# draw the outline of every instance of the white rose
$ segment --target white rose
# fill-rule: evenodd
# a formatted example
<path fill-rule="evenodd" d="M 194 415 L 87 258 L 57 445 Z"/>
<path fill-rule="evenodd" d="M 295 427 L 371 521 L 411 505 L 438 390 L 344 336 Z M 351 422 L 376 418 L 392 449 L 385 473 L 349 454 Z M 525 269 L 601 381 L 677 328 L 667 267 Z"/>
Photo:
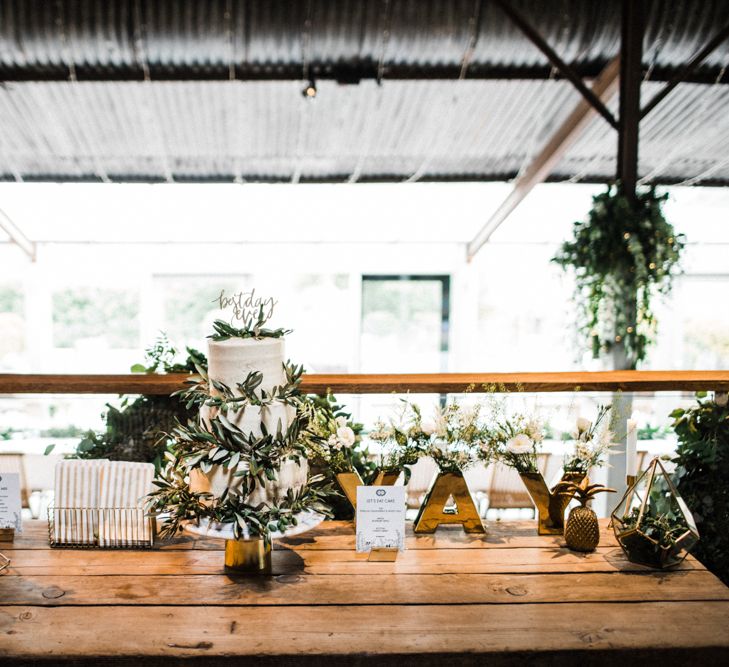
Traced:
<path fill-rule="evenodd" d="M 532 452 L 532 440 L 527 435 L 522 433 L 515 436 L 506 443 L 506 448 L 509 453 L 516 454 L 524 454 Z"/>
<path fill-rule="evenodd" d="M 353 446 L 355 442 L 355 435 L 352 429 L 348 426 L 344 426 L 337 429 L 336 436 L 341 445 L 348 448 Z"/>
<path fill-rule="evenodd" d="M 729 392 L 716 392 L 715 395 L 714 400 L 717 406 L 721 407 L 725 407 L 729 402 Z"/>
<path fill-rule="evenodd" d="M 429 436 L 433 435 L 436 431 L 436 427 L 435 423 L 431 421 L 421 423 L 421 430 L 425 435 Z"/>
<path fill-rule="evenodd" d="M 347 426 L 347 420 L 344 416 L 340 416 L 335 419 L 337 427 L 343 427 Z"/>
<path fill-rule="evenodd" d="M 583 417 L 578 417 L 576 424 L 578 433 L 589 431 L 592 425 L 591 421 Z"/>

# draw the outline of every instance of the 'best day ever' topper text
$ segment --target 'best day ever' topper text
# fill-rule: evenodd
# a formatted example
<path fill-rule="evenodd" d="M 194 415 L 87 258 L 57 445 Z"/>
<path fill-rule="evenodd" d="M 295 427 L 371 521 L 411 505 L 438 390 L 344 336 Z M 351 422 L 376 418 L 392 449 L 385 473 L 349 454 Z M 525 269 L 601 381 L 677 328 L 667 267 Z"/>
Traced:
<path fill-rule="evenodd" d="M 265 297 L 256 296 L 255 287 L 248 291 L 243 291 L 227 296 L 223 288 L 218 297 L 212 301 L 218 304 L 221 310 L 231 309 L 231 323 L 235 320 L 245 321 L 256 320 L 261 314 L 262 318 L 262 323 L 271 319 L 275 307 L 278 302 L 272 297 Z"/>

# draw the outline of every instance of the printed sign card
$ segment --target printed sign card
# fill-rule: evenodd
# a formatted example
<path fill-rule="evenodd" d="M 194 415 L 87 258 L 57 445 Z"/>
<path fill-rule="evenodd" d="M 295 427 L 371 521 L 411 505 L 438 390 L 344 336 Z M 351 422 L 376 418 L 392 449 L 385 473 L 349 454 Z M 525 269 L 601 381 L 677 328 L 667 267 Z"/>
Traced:
<path fill-rule="evenodd" d="M 405 514 L 406 510 L 404 486 L 357 486 L 356 533 L 356 552 L 367 552 L 379 548 L 396 548 L 403 552 L 405 545 L 404 541 L 405 531 Z"/>
<path fill-rule="evenodd" d="M 19 473 L 6 473 L 0 472 L 0 528 L 14 528 L 17 533 L 22 533 L 22 528 L 20 486 L 20 478 Z"/>

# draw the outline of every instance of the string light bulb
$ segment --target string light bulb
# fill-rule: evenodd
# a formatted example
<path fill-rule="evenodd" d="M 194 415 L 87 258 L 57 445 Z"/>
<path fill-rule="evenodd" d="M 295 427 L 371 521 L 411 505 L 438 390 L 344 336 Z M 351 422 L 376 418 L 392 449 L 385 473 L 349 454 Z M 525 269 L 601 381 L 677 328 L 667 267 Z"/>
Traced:
<path fill-rule="evenodd" d="M 308 99 L 312 99 L 315 98 L 317 94 L 317 90 L 315 82 L 312 78 L 306 86 L 302 91 L 302 96 Z"/>

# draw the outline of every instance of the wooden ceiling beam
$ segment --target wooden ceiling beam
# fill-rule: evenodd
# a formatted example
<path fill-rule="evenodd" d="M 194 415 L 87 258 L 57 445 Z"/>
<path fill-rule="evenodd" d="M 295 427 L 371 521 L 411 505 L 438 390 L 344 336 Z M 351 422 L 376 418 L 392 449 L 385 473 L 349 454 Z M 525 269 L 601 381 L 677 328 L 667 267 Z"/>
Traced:
<path fill-rule="evenodd" d="M 28 257 L 32 262 L 36 262 L 37 250 L 37 244 L 27 238 L 12 219 L 0 208 L 0 228 L 8 234 L 11 242 L 19 247 Z"/>
<path fill-rule="evenodd" d="M 584 98 L 579 100 L 575 108 L 550 138 L 528 166 L 514 181 L 512 190 L 469 244 L 467 248 L 467 257 L 470 262 L 495 231 L 516 208 L 536 185 L 545 181 L 551 172 L 597 112 L 595 107 Z M 620 58 L 616 56 L 604 69 L 592 85 L 592 92 L 605 104 L 617 91 L 619 86 Z"/>

